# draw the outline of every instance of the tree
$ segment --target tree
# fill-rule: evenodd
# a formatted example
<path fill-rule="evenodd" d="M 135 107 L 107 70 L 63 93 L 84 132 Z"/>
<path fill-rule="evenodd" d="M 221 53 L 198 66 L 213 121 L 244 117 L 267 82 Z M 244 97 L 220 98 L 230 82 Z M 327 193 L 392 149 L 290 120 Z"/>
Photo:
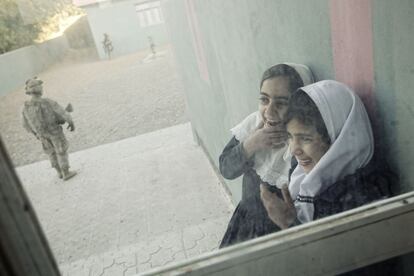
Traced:
<path fill-rule="evenodd" d="M 49 29 L 54 27 L 57 28 L 56 15 L 68 16 L 79 12 L 72 4 L 70 0 L 34 0 L 30 1 L 24 0 L 0 0 L 0 54 L 22 47 L 29 45 L 31 45 L 45 26 Z"/>
<path fill-rule="evenodd" d="M 36 24 L 25 24 L 21 15 L 16 0 L 0 0 L 0 54 L 31 44 L 36 37 L 40 29 L 40 27 Z"/>

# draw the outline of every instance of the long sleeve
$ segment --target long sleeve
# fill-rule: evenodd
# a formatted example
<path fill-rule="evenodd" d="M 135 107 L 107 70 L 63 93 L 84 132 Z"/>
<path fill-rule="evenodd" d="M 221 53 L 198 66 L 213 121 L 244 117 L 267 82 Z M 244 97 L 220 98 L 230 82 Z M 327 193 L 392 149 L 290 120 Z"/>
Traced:
<path fill-rule="evenodd" d="M 234 179 L 240 176 L 253 166 L 253 161 L 246 158 L 242 145 L 234 136 L 224 149 L 219 159 L 219 166 L 221 174 L 227 179 Z"/>
<path fill-rule="evenodd" d="M 349 175 L 333 184 L 314 198 L 314 206 L 315 210 L 314 214 L 314 218 L 320 218 L 352 209 L 375 201 L 390 197 L 391 196 L 390 187 L 397 182 L 397 175 L 393 173 L 385 166 L 383 166 L 372 160 L 368 165 L 358 170 L 353 174 Z"/>

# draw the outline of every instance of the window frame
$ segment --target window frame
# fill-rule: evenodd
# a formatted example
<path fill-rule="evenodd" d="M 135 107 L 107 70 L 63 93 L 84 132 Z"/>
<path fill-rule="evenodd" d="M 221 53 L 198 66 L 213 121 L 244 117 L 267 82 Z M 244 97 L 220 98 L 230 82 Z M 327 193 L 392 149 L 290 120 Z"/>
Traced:
<path fill-rule="evenodd" d="M 5 275 L 22 276 L 26 275 L 37 276 L 56 276 L 61 275 L 56 261 L 48 243 L 32 205 L 18 178 L 11 160 L 6 151 L 5 146 L 0 136 L 0 275 Z"/>

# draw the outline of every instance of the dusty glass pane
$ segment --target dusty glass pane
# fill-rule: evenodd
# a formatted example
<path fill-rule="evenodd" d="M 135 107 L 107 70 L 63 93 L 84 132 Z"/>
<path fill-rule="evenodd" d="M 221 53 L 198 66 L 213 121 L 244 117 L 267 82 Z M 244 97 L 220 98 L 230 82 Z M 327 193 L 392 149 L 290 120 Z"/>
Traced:
<path fill-rule="evenodd" d="M 369 1 L 235 1 L 166 0 L 162 1 L 118 0 L 34 1 L 2 0 L 0 4 L 0 132 L 20 178 L 33 203 L 62 272 L 69 275 L 132 275 L 306 223 L 412 190 L 412 176 L 409 172 L 413 161 L 411 90 L 412 78 L 411 37 L 413 4 L 373 3 Z"/>

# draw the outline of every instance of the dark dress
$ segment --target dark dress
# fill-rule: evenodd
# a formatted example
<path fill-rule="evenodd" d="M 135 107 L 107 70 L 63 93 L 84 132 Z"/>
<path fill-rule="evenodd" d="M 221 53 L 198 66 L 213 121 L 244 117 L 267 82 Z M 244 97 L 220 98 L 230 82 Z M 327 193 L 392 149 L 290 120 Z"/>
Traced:
<path fill-rule="evenodd" d="M 229 143 L 227 144 L 219 158 L 220 172 L 227 179 L 235 179 L 243 174 L 242 187 L 242 198 L 235 210 L 229 223 L 226 231 L 219 248 L 221 248 L 278 231 L 281 229 L 270 220 L 264 207 L 260 197 L 260 186 L 261 180 L 253 168 L 253 161 L 246 158 L 241 145 L 237 139 L 233 137 Z M 270 189 L 281 196 L 279 190 L 269 185 Z"/>
<path fill-rule="evenodd" d="M 371 161 L 368 165 L 358 170 L 353 174 L 347 176 L 341 180 L 338 181 L 316 196 L 314 198 L 314 220 L 355 208 L 372 202 L 378 200 L 390 197 L 391 195 L 391 184 L 396 181 L 396 176 L 385 166 L 379 167 L 377 162 Z M 293 165 L 291 171 L 291 173 L 298 163 L 295 160 L 291 160 Z"/>
<path fill-rule="evenodd" d="M 391 196 L 391 184 L 395 185 L 398 180 L 397 176 L 390 171 L 386 165 L 380 166 L 377 165 L 385 163 L 372 161 L 366 166 L 358 170 L 353 174 L 348 176 L 332 185 L 326 190 L 314 198 L 314 220 L 355 208 L 374 201 L 386 198 Z M 398 259 L 394 258 L 351 271 L 340 275 L 347 276 L 371 276 L 369 275 L 381 276 L 396 275 Z"/>

